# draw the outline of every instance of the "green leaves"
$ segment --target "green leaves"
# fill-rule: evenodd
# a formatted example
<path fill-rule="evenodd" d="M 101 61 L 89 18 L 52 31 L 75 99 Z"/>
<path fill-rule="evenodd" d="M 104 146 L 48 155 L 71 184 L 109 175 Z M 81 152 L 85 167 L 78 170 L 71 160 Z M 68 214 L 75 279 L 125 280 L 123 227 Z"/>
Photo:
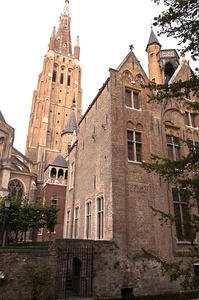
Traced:
<path fill-rule="evenodd" d="M 164 34 L 168 37 L 172 37 L 178 39 L 178 44 L 181 48 L 181 54 L 190 53 L 191 58 L 196 61 L 199 57 L 198 49 L 199 41 L 199 29 L 198 6 L 198 0 L 163 0 L 164 5 L 168 7 L 168 9 L 163 11 L 160 15 L 154 18 L 154 26 L 161 28 L 158 33 L 159 35 Z M 156 0 L 151 0 L 155 3 L 157 3 Z"/>
<path fill-rule="evenodd" d="M 29 203 L 27 199 L 16 199 L 12 198 L 10 208 L 6 212 L 6 218 L 5 229 L 16 233 L 16 236 L 20 232 L 26 232 L 31 229 L 35 229 L 44 228 L 44 227 L 50 230 L 54 228 L 57 223 L 57 216 L 59 209 L 54 206 L 50 206 L 44 207 L 37 203 Z M 0 223 L 3 224 L 3 219 L 5 214 L 4 199 L 0 202 Z"/>

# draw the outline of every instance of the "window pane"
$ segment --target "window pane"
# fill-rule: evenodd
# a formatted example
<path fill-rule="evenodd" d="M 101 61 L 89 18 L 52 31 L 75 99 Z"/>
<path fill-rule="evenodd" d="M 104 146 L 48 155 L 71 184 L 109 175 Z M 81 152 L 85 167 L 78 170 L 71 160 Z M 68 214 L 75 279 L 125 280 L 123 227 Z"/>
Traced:
<path fill-rule="evenodd" d="M 129 131 L 128 129 L 127 134 L 127 139 L 131 141 L 133 141 L 133 131 Z"/>
<path fill-rule="evenodd" d="M 185 125 L 189 125 L 187 126 L 191 125 L 189 123 L 189 117 L 188 112 L 185 112 L 184 116 L 185 124 Z"/>
<path fill-rule="evenodd" d="M 180 158 L 180 148 L 179 147 L 175 147 L 175 152 L 176 160 L 179 160 Z"/>
<path fill-rule="evenodd" d="M 195 118 L 193 114 L 189 115 L 191 116 L 191 123 L 192 127 L 196 127 L 195 122 Z"/>
<path fill-rule="evenodd" d="M 166 139 L 168 144 L 172 144 L 172 137 L 168 135 L 166 135 Z"/>
<path fill-rule="evenodd" d="M 141 142 L 141 133 L 136 132 L 135 135 L 136 142 Z"/>
<path fill-rule="evenodd" d="M 173 188 L 172 191 L 173 202 L 179 202 L 179 197 L 178 190 L 175 188 Z"/>
<path fill-rule="evenodd" d="M 140 162 L 141 160 L 141 144 L 136 144 L 136 160 Z"/>
<path fill-rule="evenodd" d="M 168 155 L 169 158 L 173 160 L 173 155 L 172 146 L 171 145 L 167 145 Z"/>
<path fill-rule="evenodd" d="M 175 202 L 174 207 L 175 221 L 176 227 L 176 231 L 178 240 L 182 240 L 181 241 L 183 240 L 183 236 L 182 225 L 180 214 L 180 205 L 176 203 Z"/>
<path fill-rule="evenodd" d="M 134 160 L 134 152 L 133 149 L 134 151 L 133 147 L 133 143 L 129 142 L 128 143 L 128 159 L 130 160 Z"/>
<path fill-rule="evenodd" d="M 132 107 L 131 98 L 131 91 L 127 90 L 125 90 L 125 102 L 126 106 L 131 107 Z"/>
<path fill-rule="evenodd" d="M 134 107 L 135 109 L 139 109 L 139 100 L 138 93 L 133 92 L 133 97 Z"/>

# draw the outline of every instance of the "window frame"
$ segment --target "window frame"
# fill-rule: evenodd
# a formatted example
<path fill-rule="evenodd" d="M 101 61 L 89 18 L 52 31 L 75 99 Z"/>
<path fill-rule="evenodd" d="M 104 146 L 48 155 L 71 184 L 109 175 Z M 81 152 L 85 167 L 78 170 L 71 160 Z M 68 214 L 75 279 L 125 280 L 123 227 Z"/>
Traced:
<path fill-rule="evenodd" d="M 102 195 L 98 197 L 97 197 L 96 201 L 97 215 L 97 227 L 96 229 L 97 239 L 102 240 L 104 239 L 104 205 L 105 201 L 104 200 L 104 196 Z"/>
<path fill-rule="evenodd" d="M 76 206 L 74 212 L 74 238 L 78 238 L 79 230 L 79 210 L 80 210 L 79 206 Z"/>
<path fill-rule="evenodd" d="M 194 113 L 186 111 L 185 111 L 184 115 L 185 125 L 189 127 L 196 128 L 197 128 L 196 123 L 196 122 L 195 118 Z"/>
<path fill-rule="evenodd" d="M 135 130 L 127 129 L 127 143 L 128 157 L 128 161 L 139 162 L 139 164 L 142 160 L 142 144 L 143 146 L 142 139 L 142 132 L 137 130 Z M 132 139 L 130 139 L 130 132 L 132 135 Z M 139 139 L 138 137 L 139 135 Z"/>
<path fill-rule="evenodd" d="M 173 205 L 174 217 L 176 218 L 180 217 L 175 222 L 176 237 L 179 242 L 190 242 L 191 240 L 191 232 L 189 227 L 188 225 L 186 229 L 186 223 L 185 223 L 187 219 L 190 219 L 189 206 L 188 199 L 183 189 L 180 189 L 176 187 L 172 187 L 172 192 L 171 190 Z"/>
<path fill-rule="evenodd" d="M 128 109 L 129 108 L 137 110 L 140 110 L 140 96 L 139 98 L 140 92 L 137 90 L 131 89 L 126 87 L 125 90 L 125 105 Z"/>
<path fill-rule="evenodd" d="M 168 158 L 169 158 L 174 161 L 177 161 L 181 159 L 181 154 L 180 139 L 177 137 L 172 135 L 166 134 L 167 151 Z M 170 138 L 170 142 L 169 140 Z M 176 142 L 177 141 L 179 142 Z"/>
<path fill-rule="evenodd" d="M 86 225 L 85 229 L 86 229 L 85 233 L 86 235 L 86 239 L 91 239 L 92 229 L 92 203 L 93 202 L 90 201 L 86 202 L 86 207 L 85 205 L 86 213 L 85 211 L 86 219 L 85 217 Z"/>
<path fill-rule="evenodd" d="M 67 210 L 66 215 L 66 238 L 69 238 L 70 236 L 70 210 Z"/>

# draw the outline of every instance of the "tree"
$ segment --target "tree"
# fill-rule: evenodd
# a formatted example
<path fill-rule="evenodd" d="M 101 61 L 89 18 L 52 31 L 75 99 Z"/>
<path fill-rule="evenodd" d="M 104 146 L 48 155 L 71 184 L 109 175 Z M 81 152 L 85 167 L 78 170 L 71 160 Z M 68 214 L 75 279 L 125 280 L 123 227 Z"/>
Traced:
<path fill-rule="evenodd" d="M 162 157 L 152 154 L 151 156 L 152 162 L 142 162 L 143 168 L 149 173 L 153 172 L 160 175 L 164 180 L 173 184 L 178 190 L 182 197 L 186 196 L 190 201 L 186 211 L 183 211 L 187 216 L 183 226 L 189 231 L 191 244 L 186 262 L 182 259 L 178 261 L 168 261 L 144 250 L 146 257 L 154 260 L 160 264 L 162 268 L 163 274 L 169 273 L 171 281 L 180 279 L 182 287 L 186 289 L 190 288 L 193 289 L 198 288 L 199 282 L 199 278 L 198 274 L 194 273 L 194 263 L 199 261 L 199 250 L 197 246 L 194 242 L 196 236 L 199 231 L 199 218 L 198 214 L 190 214 L 194 206 L 198 208 L 199 202 L 199 142 L 195 145 L 189 140 L 185 140 L 181 139 L 180 142 L 188 147 L 189 151 L 188 155 L 177 161 L 174 161 L 168 158 Z M 181 48 L 181 54 L 190 53 L 192 59 L 196 61 L 199 57 L 198 51 L 199 47 L 199 21 L 198 0 L 162 0 L 167 7 L 159 16 L 154 19 L 154 26 L 160 27 L 159 35 L 165 34 L 169 37 L 173 37 L 179 40 L 178 44 Z M 194 96 L 195 100 L 199 98 L 199 78 L 196 69 L 186 81 L 181 81 L 159 85 L 153 82 L 145 86 L 150 89 L 149 98 L 150 103 L 156 102 L 166 106 L 169 101 L 183 100 Z M 162 224 L 166 224 L 170 226 L 179 222 L 178 216 L 174 216 L 168 213 L 156 209 L 152 207 L 154 214 L 159 216 L 159 219 Z M 199 101 L 190 102 L 189 107 L 193 110 L 195 115 L 199 115 Z M 152 0 L 154 2 L 160 4 L 161 0 Z"/>
<path fill-rule="evenodd" d="M 183 54 L 190 53 L 192 59 L 196 61 L 199 57 L 198 47 L 199 43 L 199 7 L 198 9 L 199 4 L 198 0 L 162 0 L 165 3 L 163 4 L 169 8 L 163 11 L 160 15 L 154 18 L 154 26 L 160 27 L 159 35 L 164 34 L 168 37 L 172 37 L 178 40 L 178 44 L 181 48 L 181 53 Z M 160 4 L 161 0 L 151 0 L 154 2 Z"/>
<path fill-rule="evenodd" d="M 51 207 L 45 207 L 41 206 L 38 202 L 31 203 L 30 204 L 26 198 L 21 199 L 17 199 L 12 196 L 10 206 L 6 213 L 7 216 L 5 224 L 5 232 L 13 232 L 15 235 L 17 241 L 18 239 L 18 234 L 23 232 L 26 236 L 27 231 L 46 227 L 51 231 L 57 223 L 57 219 L 58 209 L 55 207 L 49 206 Z M 0 224 L 3 224 L 5 213 L 5 204 L 4 206 L 5 199 L 1 197 L 0 202 Z"/>

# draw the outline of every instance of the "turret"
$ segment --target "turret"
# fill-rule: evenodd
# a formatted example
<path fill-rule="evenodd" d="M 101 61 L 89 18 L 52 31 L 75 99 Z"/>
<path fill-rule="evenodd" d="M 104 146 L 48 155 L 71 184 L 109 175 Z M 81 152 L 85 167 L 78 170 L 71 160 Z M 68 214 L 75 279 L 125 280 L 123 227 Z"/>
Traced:
<path fill-rule="evenodd" d="M 158 40 L 153 31 L 153 29 L 151 29 L 151 31 L 148 43 L 146 49 L 146 50 L 148 54 L 148 69 L 149 77 L 150 81 L 153 81 L 157 83 L 158 84 L 162 84 L 163 82 L 161 69 L 159 65 L 158 56 L 158 54 L 161 48 L 161 45 Z"/>

